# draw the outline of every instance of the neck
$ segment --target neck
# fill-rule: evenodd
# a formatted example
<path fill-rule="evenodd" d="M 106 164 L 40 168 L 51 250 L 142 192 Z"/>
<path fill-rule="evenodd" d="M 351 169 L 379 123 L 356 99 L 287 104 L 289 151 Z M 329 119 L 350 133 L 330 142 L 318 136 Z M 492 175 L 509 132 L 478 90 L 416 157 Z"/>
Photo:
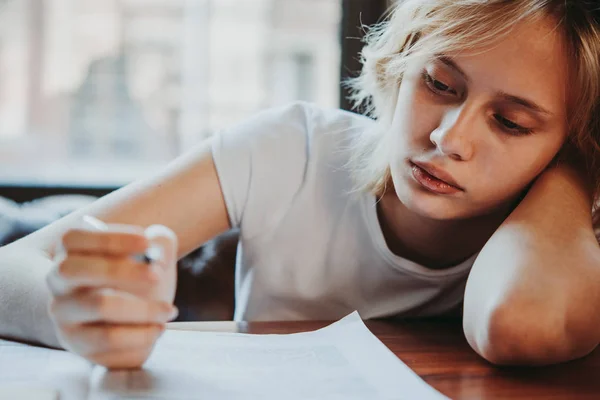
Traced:
<path fill-rule="evenodd" d="M 407 209 L 398 199 L 393 191 L 381 197 L 378 203 L 378 217 L 387 245 L 391 251 L 397 255 L 433 269 L 447 268 L 459 264 L 480 250 L 510 212 L 505 209 L 495 213 L 461 220 L 436 220 L 419 215 Z"/>

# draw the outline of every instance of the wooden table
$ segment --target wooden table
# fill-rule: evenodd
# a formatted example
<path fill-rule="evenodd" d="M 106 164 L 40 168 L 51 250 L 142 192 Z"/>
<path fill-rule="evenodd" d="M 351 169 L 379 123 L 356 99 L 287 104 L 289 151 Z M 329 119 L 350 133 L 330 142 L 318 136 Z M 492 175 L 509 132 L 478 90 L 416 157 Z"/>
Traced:
<path fill-rule="evenodd" d="M 366 325 L 389 349 L 428 383 L 451 399 L 569 399 L 600 399 L 600 348 L 584 359 L 555 366 L 539 368 L 505 368 L 495 367 L 479 357 L 468 345 L 463 335 L 460 321 L 439 320 L 435 321 L 367 321 Z M 326 326 L 330 322 L 305 321 L 307 322 L 255 322 L 247 323 L 225 322 L 185 322 L 169 324 L 169 329 L 211 331 L 228 331 L 261 334 L 276 334 L 300 332 L 313 330 Z"/>

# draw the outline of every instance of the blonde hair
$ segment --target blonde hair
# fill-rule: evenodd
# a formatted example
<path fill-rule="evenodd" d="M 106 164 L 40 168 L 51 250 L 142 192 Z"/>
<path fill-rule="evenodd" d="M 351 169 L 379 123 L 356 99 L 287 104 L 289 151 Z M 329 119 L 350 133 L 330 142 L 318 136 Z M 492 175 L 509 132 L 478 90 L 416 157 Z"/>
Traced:
<path fill-rule="evenodd" d="M 381 195 L 390 179 L 388 149 L 385 139 L 386 128 L 391 121 L 402 76 L 409 61 L 417 57 L 430 57 L 443 53 L 482 49 L 509 34 L 516 25 L 523 21 L 552 17 L 557 23 L 556 29 L 564 34 L 576 89 L 569 108 L 569 121 L 570 135 L 565 147 L 570 149 L 571 159 L 581 164 L 594 186 L 594 198 L 598 198 L 600 175 L 600 6 L 585 1 L 557 0 L 399 0 L 385 21 L 368 29 L 361 57 L 363 67 L 360 76 L 348 81 L 354 106 L 358 108 L 362 107 L 368 114 L 378 120 L 375 130 L 367 133 L 359 138 L 351 161 L 357 189 L 368 190 Z"/>

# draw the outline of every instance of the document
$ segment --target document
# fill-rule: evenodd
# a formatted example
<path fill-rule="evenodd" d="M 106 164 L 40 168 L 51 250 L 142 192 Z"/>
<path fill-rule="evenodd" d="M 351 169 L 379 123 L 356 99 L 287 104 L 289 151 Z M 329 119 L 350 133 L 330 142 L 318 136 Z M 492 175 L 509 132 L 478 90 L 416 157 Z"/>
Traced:
<path fill-rule="evenodd" d="M 0 340 L 0 399 L 46 400 L 44 399 L 77 400 L 86 399 L 89 393 L 89 380 L 93 368 L 92 364 L 77 355 L 64 351 L 31 346 L 10 341 Z"/>
<path fill-rule="evenodd" d="M 252 335 L 246 334 L 184 331 L 166 331 L 143 370 L 110 372 L 100 366 L 95 369 L 91 380 L 92 400 L 138 399 L 166 399 L 181 400 L 204 399 L 253 400 L 317 400 L 401 400 L 406 399 L 433 400 L 448 399 L 428 385 L 402 362 L 370 332 L 356 312 L 327 327 L 313 332 L 283 335 Z"/>
<path fill-rule="evenodd" d="M 447 398 L 428 385 L 381 343 L 367 328 L 356 312 L 325 328 L 312 332 L 282 335 L 254 335 L 250 334 L 167 330 L 157 343 L 151 356 L 140 370 L 110 371 L 100 366 L 94 366 L 78 356 L 67 352 L 34 347 L 7 341 L 0 341 L 0 392 L 28 388 L 55 398 L 53 393 L 60 393 L 59 400 L 119 400 L 123 399 L 182 400 L 218 399 L 235 400 L 401 400 L 439 400 Z"/>

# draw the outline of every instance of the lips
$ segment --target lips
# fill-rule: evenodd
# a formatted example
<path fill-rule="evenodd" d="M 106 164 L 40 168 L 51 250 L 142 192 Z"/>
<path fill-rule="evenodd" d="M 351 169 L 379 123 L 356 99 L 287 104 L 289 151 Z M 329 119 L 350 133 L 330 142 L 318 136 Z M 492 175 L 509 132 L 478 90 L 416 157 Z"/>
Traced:
<path fill-rule="evenodd" d="M 412 161 L 411 162 L 415 165 L 422 169 L 430 175 L 435 178 L 442 182 L 455 188 L 459 190 L 464 191 L 464 187 L 463 189 L 450 174 L 439 168 L 438 168 L 431 164 Z"/>

